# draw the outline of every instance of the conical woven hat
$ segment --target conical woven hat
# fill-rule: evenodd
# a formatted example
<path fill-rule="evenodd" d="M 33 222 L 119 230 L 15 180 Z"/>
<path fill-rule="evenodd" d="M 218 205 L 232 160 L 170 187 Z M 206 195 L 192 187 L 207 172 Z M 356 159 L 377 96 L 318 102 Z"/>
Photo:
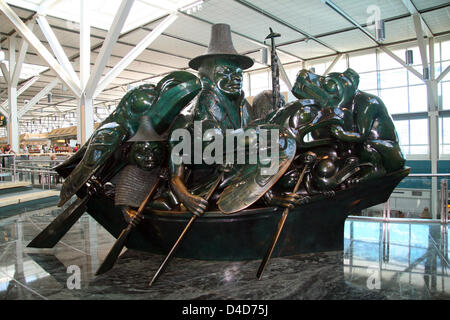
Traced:
<path fill-rule="evenodd" d="M 207 52 L 203 55 L 197 57 L 193 59 L 189 62 L 189 66 L 194 70 L 198 70 L 200 66 L 204 59 L 211 57 L 223 57 L 234 61 L 243 69 L 247 69 L 251 67 L 254 63 L 252 59 L 246 56 L 238 54 L 233 45 L 231 35 L 231 30 L 229 24 L 216 24 L 212 26 L 211 35 L 209 46 Z"/>

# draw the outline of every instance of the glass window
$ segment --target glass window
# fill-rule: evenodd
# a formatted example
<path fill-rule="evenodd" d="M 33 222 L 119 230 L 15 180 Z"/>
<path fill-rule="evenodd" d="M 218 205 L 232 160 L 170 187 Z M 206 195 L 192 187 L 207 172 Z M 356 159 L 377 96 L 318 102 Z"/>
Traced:
<path fill-rule="evenodd" d="M 413 145 L 428 145 L 429 141 L 428 140 L 428 119 L 413 119 L 415 120 L 410 120 L 410 126 L 411 130 L 410 143 Z"/>
<path fill-rule="evenodd" d="M 440 153 L 443 154 L 450 154 L 450 117 L 446 117 L 444 118 L 440 118 L 439 125 L 440 139 Z"/>
<path fill-rule="evenodd" d="M 345 56 L 343 56 L 335 65 L 331 70 L 330 72 L 342 72 L 346 71 L 347 67 L 347 62 Z"/>
<path fill-rule="evenodd" d="M 399 121 L 394 121 L 395 126 L 399 139 L 400 144 L 402 147 L 408 145 L 409 145 L 409 121 L 407 120 L 403 120 Z"/>
<path fill-rule="evenodd" d="M 442 88 L 441 92 L 442 96 L 442 106 L 444 110 L 446 110 L 450 109 L 450 82 L 442 82 Z"/>
<path fill-rule="evenodd" d="M 428 154 L 429 150 L 428 133 L 428 119 L 416 119 L 414 120 L 407 120 L 395 121 L 395 125 L 399 138 L 400 146 L 402 150 L 405 155 L 424 155 Z"/>
<path fill-rule="evenodd" d="M 410 112 L 420 112 L 427 111 L 427 90 L 425 85 L 419 85 L 417 86 L 410 86 L 409 88 L 409 92 Z"/>
<path fill-rule="evenodd" d="M 259 93 L 270 88 L 271 85 L 269 79 L 269 73 L 266 71 L 259 73 L 250 74 L 250 85 L 251 83 L 250 93 L 252 96 L 256 96 Z"/>
<path fill-rule="evenodd" d="M 444 71 L 449 65 L 450 67 L 450 61 L 444 61 L 446 62 L 442 62 L 442 71 Z M 444 77 L 442 81 L 450 81 L 450 72 L 448 72 L 445 77 Z M 437 76 L 441 75 L 440 74 L 440 73 L 441 72 L 437 73 Z"/>
<path fill-rule="evenodd" d="M 418 119 L 416 120 L 410 120 L 410 154 L 428 154 L 429 145 L 428 134 L 428 119 Z"/>
<path fill-rule="evenodd" d="M 378 90 L 364 90 L 364 92 L 377 96 L 378 96 Z"/>
<path fill-rule="evenodd" d="M 327 64 L 325 63 L 316 63 L 318 64 L 314 64 L 309 67 L 310 70 L 313 70 L 314 73 L 319 75 L 323 75 L 325 72 L 327 68 Z"/>
<path fill-rule="evenodd" d="M 380 52 L 379 55 L 379 66 L 380 70 L 397 68 L 401 65 L 399 63 L 384 52 Z M 404 60 L 405 56 L 404 51 L 406 50 L 391 50 L 393 53 L 403 60 Z M 413 58 L 416 58 L 415 54 Z"/>
<path fill-rule="evenodd" d="M 374 51 L 373 53 L 362 55 L 350 55 L 349 58 L 349 67 L 356 71 L 357 72 L 361 73 L 362 72 L 373 71 L 377 69 L 376 66 L 376 55 Z"/>
<path fill-rule="evenodd" d="M 442 60 L 450 60 L 450 40 L 448 41 L 442 41 L 441 44 L 441 48 Z"/>
<path fill-rule="evenodd" d="M 285 70 L 292 85 L 294 85 L 295 81 L 296 81 L 297 75 L 301 69 L 301 67 L 293 67 L 289 68 L 286 68 Z"/>
<path fill-rule="evenodd" d="M 249 80 L 249 76 L 251 76 L 247 73 L 248 74 L 244 74 L 243 79 L 243 90 L 245 94 L 246 97 L 250 96 Z"/>
<path fill-rule="evenodd" d="M 422 79 L 422 78 L 417 77 L 417 76 L 409 71 L 408 72 L 408 77 L 409 85 L 423 84 L 424 82 Z M 423 72 L 422 66 L 414 66 L 416 67 L 412 67 L 416 70 L 417 70 L 422 76 Z"/>
<path fill-rule="evenodd" d="M 406 69 L 402 68 L 398 69 L 390 70 L 380 72 L 380 84 L 381 88 L 388 88 L 406 86 L 407 84 L 407 80 Z"/>
<path fill-rule="evenodd" d="M 384 89 L 380 91 L 380 97 L 384 103 L 388 110 L 390 114 L 407 113 L 408 111 L 408 91 L 406 86 L 402 88 Z"/>
<path fill-rule="evenodd" d="M 360 73 L 360 78 L 359 89 L 365 91 L 373 89 L 377 89 L 378 85 L 377 80 L 377 72 L 370 72 L 366 73 Z"/>

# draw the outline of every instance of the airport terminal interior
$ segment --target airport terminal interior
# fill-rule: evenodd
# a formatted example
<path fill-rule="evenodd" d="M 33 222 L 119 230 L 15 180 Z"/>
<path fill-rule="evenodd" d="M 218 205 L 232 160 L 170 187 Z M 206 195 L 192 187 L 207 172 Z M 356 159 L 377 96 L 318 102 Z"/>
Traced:
<path fill-rule="evenodd" d="M 441 0 L 77 0 L 0 0 L 0 300 L 399 300 L 450 300 L 448 229 L 450 162 L 450 2 Z M 161 136 L 185 114 L 201 105 L 206 115 L 221 125 L 234 121 L 231 113 L 222 119 L 217 114 L 236 105 L 239 109 L 236 121 L 245 122 L 244 106 L 229 103 L 216 76 L 223 76 L 236 65 L 237 84 L 242 104 L 263 115 L 263 97 L 277 116 L 291 107 L 303 112 L 296 121 L 285 121 L 284 125 L 301 122 L 321 105 L 314 121 L 332 123 L 294 140 L 293 155 L 286 147 L 280 167 L 286 163 L 283 173 L 269 179 L 272 190 L 248 181 L 249 171 L 235 186 L 237 191 L 250 184 L 254 189 L 215 196 L 216 180 L 209 182 L 210 192 L 199 193 L 185 201 L 175 182 L 173 166 L 156 177 L 129 170 L 127 184 L 121 180 L 126 170 L 117 164 L 118 155 L 145 152 L 132 146 L 169 141 Z M 334 138 L 340 113 L 349 111 L 342 101 L 333 105 L 332 97 L 347 94 L 352 87 L 350 109 L 367 108 L 350 116 L 352 136 L 351 162 L 338 152 L 334 164 L 324 155 L 308 167 L 307 161 L 308 143 L 326 140 L 337 150 L 346 144 Z M 291 170 L 295 161 L 306 159 L 287 195 L 300 197 L 295 207 L 274 202 L 276 189 Z M 336 164 L 335 184 L 311 195 L 316 171 L 322 168 L 326 175 Z M 220 197 L 217 208 L 200 215 L 190 213 L 193 199 L 212 202 Z M 135 116 L 147 105 L 158 106 L 151 110 L 149 135 L 159 139 L 137 137 L 145 128 L 143 117 Z M 396 149 L 403 159 L 400 171 L 386 169 L 398 159 L 388 153 Z M 153 149 L 153 163 L 166 163 L 162 155 Z M 234 211 L 222 209 L 226 206 L 237 207 L 252 197 L 253 202 Z M 125 197 L 119 207 L 117 194 L 132 189 Z M 395 127 L 392 138 L 385 138 L 383 130 Z M 172 184 L 165 189 L 156 186 L 164 178 Z M 115 253 L 116 257 L 105 272 L 99 272 Z M 146 206 L 155 188 L 159 198 Z M 214 78 L 206 78 L 213 60 Z M 362 179 L 364 172 L 376 173 L 373 178 Z M 126 203 L 138 192 L 136 205 Z M 153 119 L 166 123 L 163 132 Z M 158 90 L 159 99 L 145 100 Z M 266 251 L 271 243 L 276 247 L 273 252 Z M 149 190 L 148 180 L 157 181 Z M 342 170 L 352 168 L 344 178 Z M 370 138 L 360 139 L 365 131 Z"/>

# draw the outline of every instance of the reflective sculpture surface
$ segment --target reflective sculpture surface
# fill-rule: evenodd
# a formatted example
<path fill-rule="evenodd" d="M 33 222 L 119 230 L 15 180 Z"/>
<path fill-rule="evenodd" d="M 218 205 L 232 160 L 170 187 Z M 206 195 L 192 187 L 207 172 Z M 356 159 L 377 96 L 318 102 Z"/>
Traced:
<path fill-rule="evenodd" d="M 292 93 L 299 100 L 286 104 L 280 95 L 267 91 L 256 97 L 252 106 L 245 98 L 242 88 L 244 71 L 254 64 L 250 58 L 238 54 L 232 45 L 230 27 L 223 24 L 213 25 L 208 53 L 191 60 L 190 67 L 198 71 L 198 77 L 184 71 L 171 72 L 156 85 L 143 85 L 127 93 L 116 109 L 97 129 L 86 144 L 72 157 L 55 169 L 65 178 L 61 194 L 60 206 L 76 194 L 79 199 L 68 208 L 29 245 L 42 248 L 57 242 L 85 208 L 118 239 L 99 272 L 110 270 L 123 246 L 151 251 L 168 252 L 167 244 L 175 244 L 155 277 L 162 271 L 190 228 L 194 229 L 186 240 L 196 245 L 181 245 L 179 251 L 182 256 L 202 258 L 244 259 L 262 255 L 272 237 L 274 225 L 281 207 L 283 214 L 271 246 L 258 273 L 259 278 L 278 241 L 284 244 L 277 255 L 317 250 L 339 249 L 339 236 L 343 231 L 343 222 L 348 214 L 385 201 L 395 187 L 408 173 L 392 119 L 380 98 L 358 90 L 359 76 L 352 70 L 320 76 L 306 70 L 299 71 Z M 286 221 L 285 239 L 279 237 Z M 236 136 L 243 137 L 240 144 L 234 145 Z M 185 228 L 178 238 L 181 226 L 184 222 Z M 261 155 L 271 155 L 269 161 Z M 379 194 L 373 195 L 374 187 Z"/>

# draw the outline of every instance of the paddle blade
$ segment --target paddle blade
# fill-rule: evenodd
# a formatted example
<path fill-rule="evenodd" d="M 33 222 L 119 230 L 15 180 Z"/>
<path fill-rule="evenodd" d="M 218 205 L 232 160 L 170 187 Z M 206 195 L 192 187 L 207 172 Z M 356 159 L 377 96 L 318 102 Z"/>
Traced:
<path fill-rule="evenodd" d="M 127 239 L 132 229 L 130 224 L 127 228 L 123 229 L 121 233 L 117 239 L 116 240 L 113 246 L 105 259 L 99 268 L 96 273 L 96 275 L 99 275 L 105 273 L 111 269 L 112 269 L 120 254 L 125 245 Z"/>
<path fill-rule="evenodd" d="M 83 214 L 86 210 L 86 204 L 91 196 L 87 195 L 83 198 L 79 198 L 68 207 L 61 213 L 37 236 L 31 241 L 28 247 L 33 248 L 53 248 L 78 220 Z"/>

